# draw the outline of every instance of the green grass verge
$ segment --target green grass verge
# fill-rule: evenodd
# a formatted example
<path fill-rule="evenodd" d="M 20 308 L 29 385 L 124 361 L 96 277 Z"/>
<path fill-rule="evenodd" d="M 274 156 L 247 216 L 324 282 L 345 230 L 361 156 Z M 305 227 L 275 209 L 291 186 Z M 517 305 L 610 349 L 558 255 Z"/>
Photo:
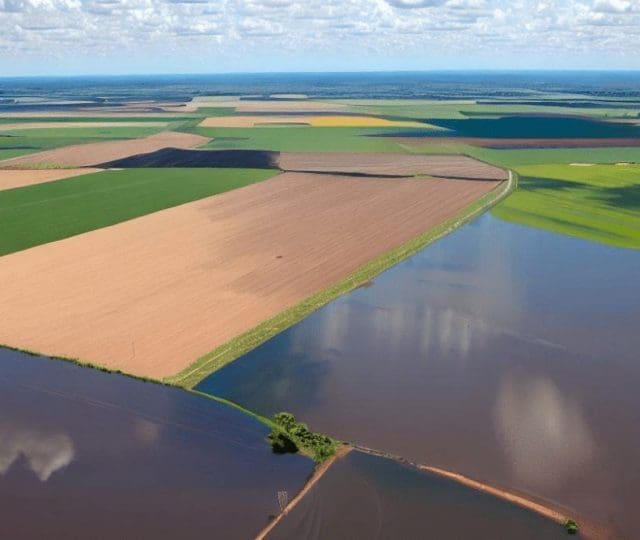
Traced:
<path fill-rule="evenodd" d="M 278 170 L 262 169 L 247 169 L 163 168 L 159 169 L 132 169 L 116 171 L 107 171 L 51 182 L 7 190 L 0 192 L 0 256 L 104 227 L 168 208 L 265 180 L 277 174 Z"/>
<path fill-rule="evenodd" d="M 517 168 L 521 178 L 518 191 L 492 210 L 493 215 L 504 220 L 623 248 L 640 249 L 640 165 L 609 165 L 575 166 L 560 164 L 522 166 Z"/>
<path fill-rule="evenodd" d="M 210 352 L 176 375 L 166 378 L 166 382 L 189 388 L 196 386 L 204 378 L 258 346 L 277 334 L 292 326 L 336 298 L 350 291 L 403 260 L 415 254 L 429 244 L 435 241 L 476 217 L 511 193 L 516 183 L 516 175 L 510 175 L 511 179 L 464 209 L 452 218 L 412 240 L 371 261 L 347 278 L 317 293 Z"/>
<path fill-rule="evenodd" d="M 0 123 L 0 135 L 8 135 L 14 138 L 21 138 L 25 140 L 32 139 L 80 139 L 84 142 L 90 142 L 107 139 L 113 140 L 124 139 L 131 139 L 145 137 L 158 133 L 166 128 L 163 124 L 156 127 L 120 126 L 108 127 L 76 127 L 54 128 L 16 129 L 2 131 L 2 126 Z"/>
<path fill-rule="evenodd" d="M 192 128 L 188 130 L 213 139 L 204 148 L 225 149 L 248 149 L 295 152 L 408 152 L 408 150 L 393 140 L 371 135 L 399 133 L 398 128 L 364 128 L 322 127 L 256 127 L 252 128 Z M 410 131 L 403 128 L 402 132 Z"/>

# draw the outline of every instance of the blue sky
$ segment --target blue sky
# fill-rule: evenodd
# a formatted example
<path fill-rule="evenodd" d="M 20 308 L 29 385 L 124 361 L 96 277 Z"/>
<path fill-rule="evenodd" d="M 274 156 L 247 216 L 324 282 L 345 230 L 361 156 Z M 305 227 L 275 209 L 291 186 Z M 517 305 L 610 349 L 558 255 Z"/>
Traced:
<path fill-rule="evenodd" d="M 304 0 L 0 0 L 0 75 L 114 74 L 137 73 L 216 73 L 220 72 L 480 69 L 640 69 L 640 0 Z"/>

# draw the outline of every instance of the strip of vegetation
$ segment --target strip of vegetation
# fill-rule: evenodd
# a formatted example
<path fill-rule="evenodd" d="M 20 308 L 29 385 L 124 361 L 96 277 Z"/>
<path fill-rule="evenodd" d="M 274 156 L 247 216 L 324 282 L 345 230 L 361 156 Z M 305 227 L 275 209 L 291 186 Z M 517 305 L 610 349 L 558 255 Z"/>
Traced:
<path fill-rule="evenodd" d="M 194 168 L 143 168 L 115 171 L 107 171 L 8 190 L 0 192 L 0 256 L 73 236 L 245 186 L 268 179 L 278 173 L 277 169 L 240 169 L 232 168 L 216 169 Z"/>
<path fill-rule="evenodd" d="M 564 526 L 568 534 L 572 535 L 576 535 L 578 533 L 579 529 L 578 525 L 575 520 L 569 519 L 565 522 Z"/>
<path fill-rule="evenodd" d="M 352 290 L 405 259 L 413 255 L 425 247 L 476 217 L 511 193 L 517 182 L 516 175 L 510 172 L 510 181 L 501 185 L 467 207 L 450 219 L 410 241 L 373 260 L 345 279 L 317 293 L 210 352 L 176 375 L 167 378 L 166 381 L 188 388 L 192 388 L 209 375 L 260 345 L 272 337 L 297 323 L 336 298 Z"/>
<path fill-rule="evenodd" d="M 297 421 L 291 413 L 282 412 L 274 415 L 274 425 L 271 432 L 268 437 L 274 453 L 284 454 L 285 453 L 295 453 L 301 450 L 312 457 L 317 464 L 324 462 L 335 454 L 338 447 L 339 443 L 326 435 L 315 433 L 310 430 L 306 424 Z"/>

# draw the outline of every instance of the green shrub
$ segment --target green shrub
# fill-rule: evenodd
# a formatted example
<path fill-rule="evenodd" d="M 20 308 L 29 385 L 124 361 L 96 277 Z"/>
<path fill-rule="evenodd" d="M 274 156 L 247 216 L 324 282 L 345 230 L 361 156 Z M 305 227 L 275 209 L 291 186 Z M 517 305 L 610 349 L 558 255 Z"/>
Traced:
<path fill-rule="evenodd" d="M 269 440 L 272 446 L 273 452 L 280 453 L 295 452 L 302 448 L 306 453 L 310 454 L 317 463 L 320 463 L 334 455 L 337 447 L 337 442 L 326 435 L 315 433 L 310 430 L 307 425 L 301 422 L 297 422 L 295 418 L 291 413 L 281 412 L 274 416 L 275 426 L 269 436 Z"/>
<path fill-rule="evenodd" d="M 575 520 L 569 519 L 565 522 L 565 528 L 570 535 L 574 535 L 578 533 L 578 525 Z"/>

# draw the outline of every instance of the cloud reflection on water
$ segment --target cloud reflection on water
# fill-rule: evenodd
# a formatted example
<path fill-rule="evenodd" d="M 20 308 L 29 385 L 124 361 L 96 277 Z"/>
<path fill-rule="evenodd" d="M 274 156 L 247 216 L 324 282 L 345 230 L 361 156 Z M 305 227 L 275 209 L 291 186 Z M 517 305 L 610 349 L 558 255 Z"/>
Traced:
<path fill-rule="evenodd" d="M 22 456 L 26 459 L 32 472 L 43 482 L 47 482 L 51 475 L 69 465 L 75 457 L 75 450 L 73 442 L 67 434 L 45 432 L 32 428 L 13 425 L 3 419 L 0 423 L 0 475 L 6 474 L 17 460 Z"/>
<path fill-rule="evenodd" d="M 574 475 L 585 474 L 596 456 L 596 442 L 579 405 L 574 399 L 562 393 L 550 378 L 524 373 L 520 378 L 509 374 L 502 381 L 499 388 L 494 411 L 494 419 L 497 433 L 514 476 L 529 488 L 544 488 L 551 489 L 560 487 Z"/>

